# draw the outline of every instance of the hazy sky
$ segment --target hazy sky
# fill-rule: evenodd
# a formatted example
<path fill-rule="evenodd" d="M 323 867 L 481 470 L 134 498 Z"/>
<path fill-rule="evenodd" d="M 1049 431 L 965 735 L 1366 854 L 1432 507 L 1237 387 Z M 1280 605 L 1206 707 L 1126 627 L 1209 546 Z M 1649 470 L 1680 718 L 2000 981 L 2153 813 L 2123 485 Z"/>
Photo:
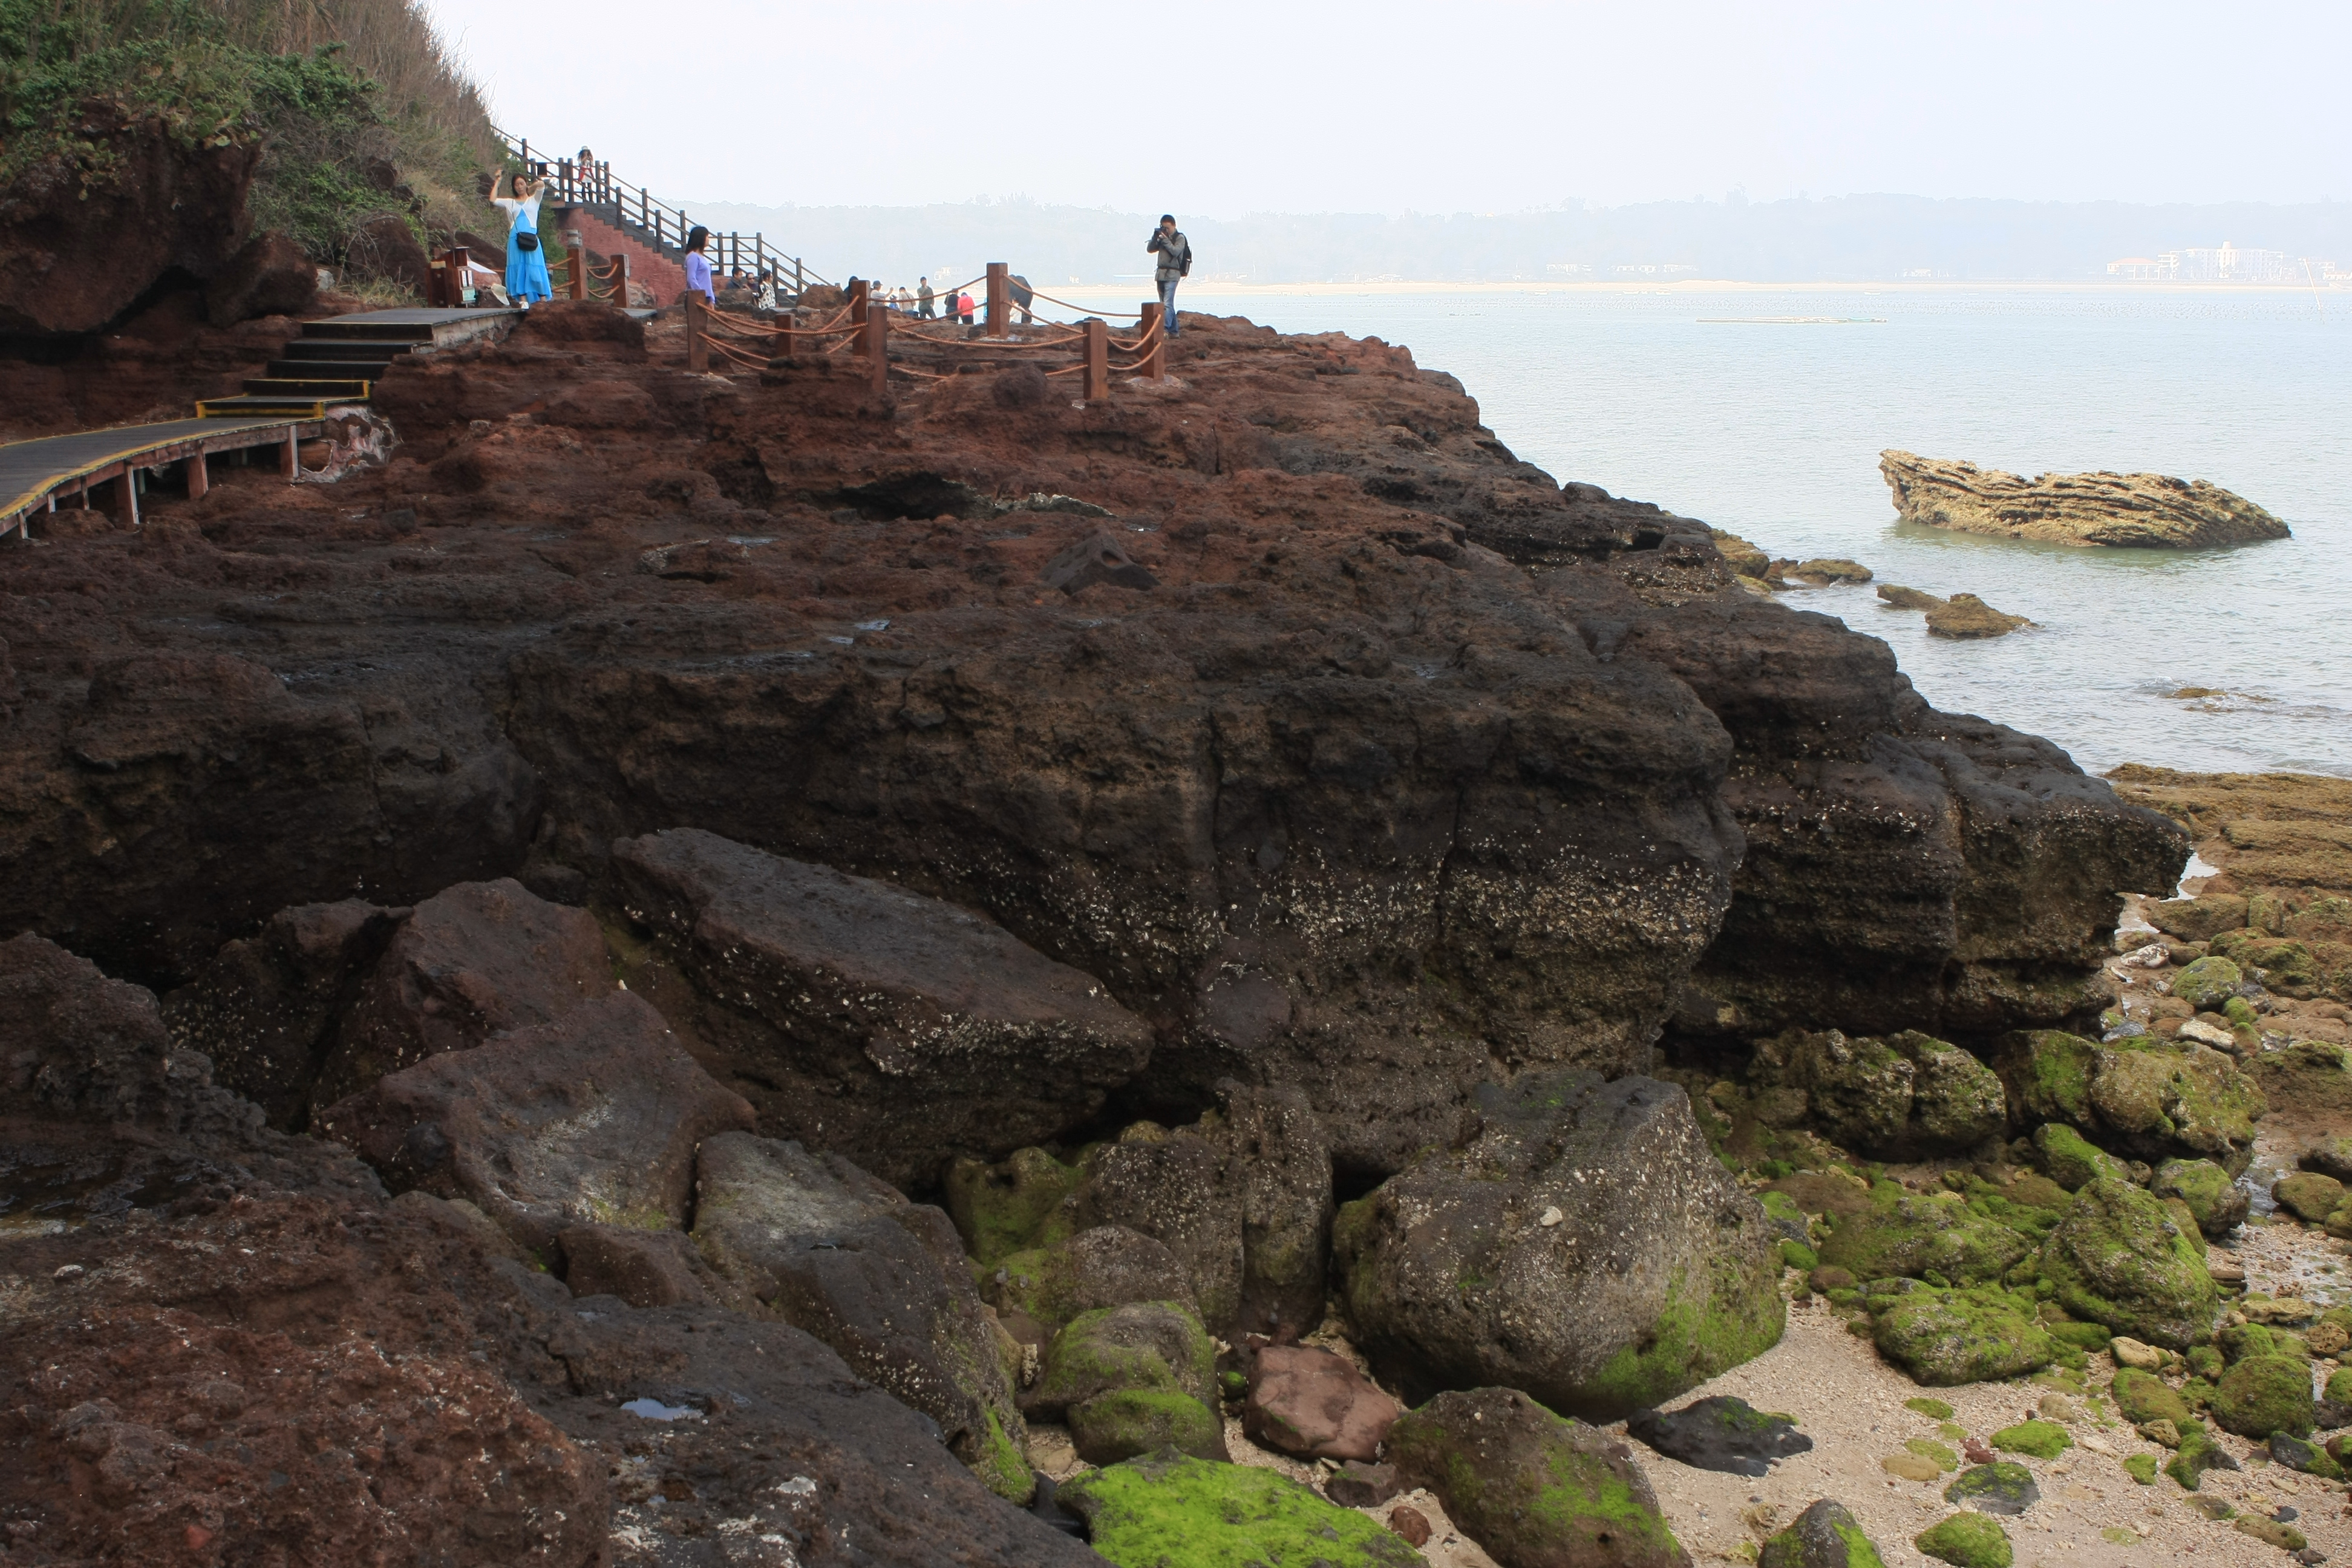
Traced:
<path fill-rule="evenodd" d="M 901 205 L 1020 195 L 1048 202 L 1229 216 L 1257 211 L 1514 211 L 1576 198 L 1600 202 L 1861 193 L 2148 201 L 2352 199 L 2352 128 L 2343 106 L 2352 3 L 2044 3 L 1610 4 L 1200 1 L 1110 5 L 1045 0 L 893 5 L 700 0 L 677 7 L 601 0 L 508 6 L 424 0 L 488 91 L 502 128 L 569 151 L 586 141 L 623 175 L 673 201 Z"/>

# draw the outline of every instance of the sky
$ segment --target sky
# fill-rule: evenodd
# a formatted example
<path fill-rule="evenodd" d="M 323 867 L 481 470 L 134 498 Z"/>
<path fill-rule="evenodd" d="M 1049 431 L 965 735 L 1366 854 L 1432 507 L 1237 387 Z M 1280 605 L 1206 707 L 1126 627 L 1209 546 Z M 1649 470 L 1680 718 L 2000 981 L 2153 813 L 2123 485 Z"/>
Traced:
<path fill-rule="evenodd" d="M 1515 212 L 1557 205 L 1877 193 L 2128 202 L 2352 200 L 2352 132 L 2339 79 L 2352 49 L 2352 4 L 2081 3 L 2077 0 L 1782 4 L 1689 0 L 1670 5 L 1459 0 L 1449 5 L 1229 0 L 1110 5 L 1030 0 L 941 6 L 700 0 L 676 13 L 635 0 L 499 7 L 422 0 L 486 89 L 502 130 L 566 152 L 586 142 L 623 177 L 674 202 L 895 205 L 992 197 L 1230 217 L 1262 212 Z"/>

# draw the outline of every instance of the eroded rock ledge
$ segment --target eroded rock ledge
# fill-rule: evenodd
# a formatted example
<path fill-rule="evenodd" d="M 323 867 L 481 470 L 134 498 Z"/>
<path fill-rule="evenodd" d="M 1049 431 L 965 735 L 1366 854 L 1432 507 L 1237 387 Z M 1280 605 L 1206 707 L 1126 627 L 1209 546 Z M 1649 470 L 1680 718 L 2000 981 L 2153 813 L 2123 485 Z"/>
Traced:
<path fill-rule="evenodd" d="M 2044 474 L 2032 479 L 1964 461 L 1933 458 L 1893 449 L 1883 451 L 1881 466 L 1898 511 L 1906 521 L 1975 533 L 2084 546 L 2188 549 L 2211 547 L 2291 537 L 2288 526 L 2259 505 L 2203 479 L 2189 480 L 2150 473 Z"/>

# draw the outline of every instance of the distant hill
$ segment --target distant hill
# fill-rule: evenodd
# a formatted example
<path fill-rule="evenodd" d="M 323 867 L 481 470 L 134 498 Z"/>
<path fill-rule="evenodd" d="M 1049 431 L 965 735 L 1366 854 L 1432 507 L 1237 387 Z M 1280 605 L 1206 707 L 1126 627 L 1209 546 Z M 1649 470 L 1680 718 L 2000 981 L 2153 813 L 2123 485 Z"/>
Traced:
<path fill-rule="evenodd" d="M 1663 202 L 1609 208 L 1572 205 L 1501 215 L 1257 215 L 1228 220 L 1179 215 L 1198 255 L 1197 278 L 1266 283 L 1409 279 L 1493 281 L 1671 276 L 1774 282 L 1891 280 L 1909 277 L 1965 280 L 2104 280 L 2108 261 L 2228 242 L 2352 265 L 2352 202 L 2295 205 L 2066 204 L 1868 195 L 1822 199 Z M 1013 200 L 913 207 L 762 207 L 724 203 L 686 204 L 697 222 L 764 234 L 833 278 L 863 273 L 894 282 L 929 273 L 935 283 L 961 281 L 992 259 L 1009 260 L 1038 284 L 1108 281 L 1146 272 L 1143 241 L 1157 216 Z"/>

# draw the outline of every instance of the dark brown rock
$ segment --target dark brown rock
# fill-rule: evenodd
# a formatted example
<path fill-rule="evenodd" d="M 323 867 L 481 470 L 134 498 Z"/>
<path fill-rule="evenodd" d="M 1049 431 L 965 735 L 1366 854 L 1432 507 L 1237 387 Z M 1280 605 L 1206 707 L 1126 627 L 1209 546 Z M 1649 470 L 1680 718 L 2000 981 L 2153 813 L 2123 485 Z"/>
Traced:
<path fill-rule="evenodd" d="M 360 1090 L 382 1077 L 438 1054 L 474 1047 L 498 1034 L 544 1023 L 613 992 L 613 975 L 600 928 L 587 911 L 548 902 L 510 878 L 491 882 L 459 884 L 417 904 L 363 985 L 323 1068 L 316 1090 L 319 1100 L 331 1101 Z"/>
<path fill-rule="evenodd" d="M 354 229 L 347 243 L 347 265 L 352 271 L 363 278 L 399 283 L 415 290 L 421 299 L 429 284 L 430 268 L 424 247 L 406 220 L 395 214 L 383 214 L 365 219 Z"/>
<path fill-rule="evenodd" d="M 1392 1466 L 1349 1459 L 1341 1464 L 1325 1483 L 1326 1495 L 1333 1501 L 1350 1508 L 1370 1508 L 1388 1500 L 1402 1489 L 1402 1483 Z"/>
<path fill-rule="evenodd" d="M 562 1254 L 564 1283 L 577 1296 L 610 1295 L 639 1308 L 707 1304 L 713 1299 L 705 1279 L 709 1271 L 687 1237 L 674 1230 L 654 1230 L 604 1224 L 570 1226 L 555 1237 Z"/>
<path fill-rule="evenodd" d="M 257 316 L 296 315 L 310 311 L 317 302 L 319 269 L 296 241 L 282 234 L 273 232 L 254 236 L 205 286 L 205 303 L 212 324 L 223 328 Z"/>
<path fill-rule="evenodd" d="M 1444 1394 L 1399 1420 L 1391 1436 L 1391 1461 L 1407 1482 L 1434 1491 L 1454 1524 L 1506 1568 L 1689 1568 L 1690 1559 L 1665 1525 L 1654 1492 L 1625 1444 L 1591 1427 L 1559 1417 L 1516 1390 L 1490 1389 Z"/>
<path fill-rule="evenodd" d="M 1252 1365 L 1243 1418 L 1244 1432 L 1261 1445 L 1304 1458 L 1367 1462 L 1377 1459 L 1383 1439 L 1403 1409 L 1352 1364 L 1334 1352 L 1316 1347 L 1269 1345 L 1258 1350 Z"/>
<path fill-rule="evenodd" d="M 1158 586 L 1158 578 L 1132 556 L 1124 539 L 1105 531 L 1070 547 L 1049 562 L 1041 576 L 1044 584 L 1072 595 L 1098 583 L 1122 588 L 1148 590 Z"/>
<path fill-rule="evenodd" d="M 1425 1545 L 1431 1537 L 1433 1528 L 1424 1515 L 1410 1505 L 1398 1505 L 1390 1511 L 1388 1527 L 1415 1549 Z"/>
<path fill-rule="evenodd" d="M 614 854 L 632 917 L 658 931 L 713 1000 L 704 1016 L 742 1079 L 765 1080 L 749 1090 L 766 1127 L 840 1150 L 887 1176 L 911 1183 L 935 1180 L 947 1156 L 961 1150 L 997 1156 L 1055 1135 L 1089 1116 L 1149 1058 L 1150 1032 L 1088 975 L 1043 956 L 982 917 L 900 889 L 764 854 L 701 831 L 677 830 L 618 844 Z"/>
<path fill-rule="evenodd" d="M 982 1295 L 1002 1312 L 1019 1312 L 1057 1328 L 1084 1312 L 1133 1302 L 1170 1300 L 1196 1310 L 1192 1282 L 1182 1264 L 1161 1242 L 1119 1225 L 1092 1226 L 1049 1248 L 1014 1253 L 982 1280 Z"/>
<path fill-rule="evenodd" d="M 683 1225 L 693 1197 L 697 1150 L 705 1139 L 751 1125 L 751 1108 L 711 1079 L 688 1057 L 651 1006 L 628 992 L 614 992 L 557 1017 L 467 1049 L 438 1053 L 320 1112 L 319 1131 L 357 1149 L 395 1189 L 420 1187 L 439 1196 L 467 1198 L 527 1247 L 550 1250 L 558 1234 L 582 1224 L 613 1223 L 652 1228 Z"/>

